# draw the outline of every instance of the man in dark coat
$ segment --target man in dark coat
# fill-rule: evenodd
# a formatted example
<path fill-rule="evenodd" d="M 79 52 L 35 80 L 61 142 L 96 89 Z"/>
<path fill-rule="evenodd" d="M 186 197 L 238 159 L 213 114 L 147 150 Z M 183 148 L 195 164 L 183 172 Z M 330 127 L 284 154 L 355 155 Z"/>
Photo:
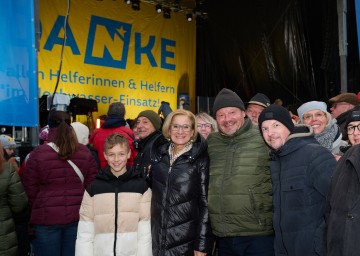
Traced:
<path fill-rule="evenodd" d="M 275 256 L 320 256 L 325 255 L 325 210 L 326 198 L 330 184 L 332 172 L 336 164 L 336 160 L 330 151 L 319 145 L 313 136 L 312 127 L 305 125 L 294 126 L 288 110 L 278 105 L 273 104 L 266 108 L 259 116 L 259 125 L 260 131 L 266 143 L 271 149 L 271 158 L 270 169 L 273 187 L 273 204 L 274 208 L 273 223 L 275 234 Z"/>
<path fill-rule="evenodd" d="M 161 117 L 152 110 L 147 110 L 140 112 L 136 119 L 136 127 L 139 138 L 135 144 L 135 148 L 139 151 L 135 159 L 135 164 L 134 164 L 136 171 L 137 171 L 147 177 L 148 170 L 150 163 L 150 151 L 154 141 L 159 137 L 163 135 L 160 130 L 162 124 Z"/>

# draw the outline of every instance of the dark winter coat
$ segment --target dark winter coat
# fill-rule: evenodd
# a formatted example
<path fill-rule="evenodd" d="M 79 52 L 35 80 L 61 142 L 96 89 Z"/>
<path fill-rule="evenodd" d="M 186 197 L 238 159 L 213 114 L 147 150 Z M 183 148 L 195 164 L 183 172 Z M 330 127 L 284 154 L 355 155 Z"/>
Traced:
<path fill-rule="evenodd" d="M 340 159 L 334 173 L 328 198 L 327 211 L 327 256 L 355 256 L 359 255 L 360 249 L 360 166 L 360 144 L 352 147 Z"/>
<path fill-rule="evenodd" d="M 25 210 L 28 204 L 28 200 L 26 195 L 22 184 L 20 178 L 10 163 L 7 163 L 5 168 L 0 174 L 0 255 L 14 256 L 17 255 L 17 237 L 15 230 L 15 226 L 13 218 L 13 214 L 19 213 Z"/>
<path fill-rule="evenodd" d="M 168 150 L 170 142 L 164 142 L 161 136 L 154 144 L 152 150 L 151 174 L 153 191 L 151 209 L 152 243 L 154 256 L 163 255 L 194 255 L 194 250 L 209 253 L 212 247 L 212 234 L 209 220 L 207 199 L 209 176 L 208 168 L 209 162 L 206 141 L 199 135 L 197 140 L 190 151 L 186 152 L 178 157 L 170 168 L 169 159 L 170 161 Z"/>
<path fill-rule="evenodd" d="M 148 172 L 148 168 L 150 164 L 150 154 L 151 148 L 154 142 L 158 137 L 162 136 L 162 134 L 160 131 L 156 131 L 151 134 L 145 138 L 142 139 L 137 142 L 137 147 L 135 148 L 139 151 L 135 159 L 135 169 L 138 173 L 142 174 L 146 177 Z"/>
<path fill-rule="evenodd" d="M 94 179 L 98 171 L 96 161 L 87 147 L 79 143 L 77 150 L 71 157 L 71 161 L 80 169 L 84 177 L 84 183 L 83 185 L 78 175 L 67 161 L 59 158 L 58 153 L 53 150 L 50 146 L 45 144 L 39 146 L 34 149 L 26 163 L 26 167 L 23 176 L 23 182 L 25 190 L 29 198 L 31 209 L 31 216 L 30 223 L 38 225 L 53 225 L 68 224 L 79 220 L 79 210 L 85 189 Z"/>
<path fill-rule="evenodd" d="M 273 201 L 274 209 L 273 224 L 275 232 L 275 256 L 320 256 L 324 255 L 325 243 L 325 210 L 326 198 L 330 184 L 331 176 L 336 164 L 336 160 L 329 150 L 319 145 L 312 135 L 312 130 L 306 126 L 297 127 L 295 132 L 289 136 L 285 144 L 278 150 L 272 152 L 272 160 L 270 164 L 270 168 L 273 186 Z"/>

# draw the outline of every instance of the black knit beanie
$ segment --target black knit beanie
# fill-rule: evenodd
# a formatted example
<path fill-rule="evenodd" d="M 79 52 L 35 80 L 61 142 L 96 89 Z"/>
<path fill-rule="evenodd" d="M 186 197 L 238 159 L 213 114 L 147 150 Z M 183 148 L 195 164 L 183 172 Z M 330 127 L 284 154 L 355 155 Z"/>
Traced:
<path fill-rule="evenodd" d="M 245 110 L 245 107 L 243 102 L 239 96 L 234 92 L 228 89 L 224 88 L 217 94 L 217 95 L 214 101 L 213 108 L 213 115 L 215 116 L 217 111 L 222 108 L 227 107 L 236 107 L 242 109 L 240 110 Z"/>
<path fill-rule="evenodd" d="M 162 122 L 161 119 L 157 113 L 152 110 L 146 110 L 139 113 L 138 117 L 144 117 L 148 118 L 156 130 L 159 130 L 161 127 Z"/>
<path fill-rule="evenodd" d="M 347 128 L 347 126 L 348 126 L 350 122 L 359 121 L 360 121 L 360 111 L 353 111 L 347 115 L 347 118 L 345 128 Z"/>
<path fill-rule="evenodd" d="M 261 127 L 263 122 L 267 120 L 276 120 L 280 122 L 289 129 L 290 133 L 293 132 L 294 128 L 294 124 L 292 121 L 289 111 L 285 108 L 281 106 L 276 104 L 272 104 L 264 109 L 259 116 L 258 121 L 259 128 L 261 133 L 262 133 L 262 131 Z"/>

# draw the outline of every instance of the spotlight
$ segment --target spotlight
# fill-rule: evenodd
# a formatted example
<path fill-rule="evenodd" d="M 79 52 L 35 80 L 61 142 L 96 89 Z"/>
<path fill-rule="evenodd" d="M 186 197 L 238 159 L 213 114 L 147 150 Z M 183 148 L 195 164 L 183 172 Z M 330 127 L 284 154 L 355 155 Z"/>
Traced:
<path fill-rule="evenodd" d="M 140 10 L 140 0 L 132 0 L 131 2 L 132 6 L 132 9 L 138 11 Z"/>
<path fill-rule="evenodd" d="M 128 5 L 132 4 L 131 3 L 131 1 L 129 0 L 124 0 L 124 2 Z"/>
<path fill-rule="evenodd" d="M 157 4 L 155 7 L 157 13 L 161 13 L 162 11 L 162 5 L 161 4 Z"/>
<path fill-rule="evenodd" d="M 186 15 L 187 21 L 191 22 L 193 17 L 191 13 L 187 13 Z"/>
<path fill-rule="evenodd" d="M 171 17 L 171 12 L 170 8 L 164 8 L 163 11 L 163 17 L 167 19 L 170 19 Z"/>

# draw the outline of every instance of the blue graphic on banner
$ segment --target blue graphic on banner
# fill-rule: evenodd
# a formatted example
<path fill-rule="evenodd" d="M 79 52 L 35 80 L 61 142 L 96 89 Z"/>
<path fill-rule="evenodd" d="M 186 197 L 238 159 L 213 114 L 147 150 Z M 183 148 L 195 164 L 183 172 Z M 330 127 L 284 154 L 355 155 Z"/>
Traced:
<path fill-rule="evenodd" d="M 359 57 L 360 59 L 360 0 L 355 0 L 355 4 L 356 16 L 357 29 L 358 43 Z"/>
<path fill-rule="evenodd" d="M 128 55 L 131 31 L 131 24 L 104 18 L 96 16 L 92 16 L 90 25 L 90 29 L 88 41 L 86 49 L 85 63 L 90 64 L 106 66 L 120 68 L 125 70 L 126 66 Z M 100 27 L 105 27 L 108 32 L 109 36 L 114 43 L 112 50 L 122 48 L 121 57 L 120 59 L 113 59 L 110 47 L 105 45 L 100 46 L 96 46 L 103 49 L 103 56 L 98 57 L 93 55 L 93 50 L 95 47 L 95 43 L 96 31 Z M 124 47 L 119 47 L 122 43 Z"/>
<path fill-rule="evenodd" d="M 0 45 L 0 108 L 1 114 L 0 121 L 0 125 L 38 127 L 38 111 L 37 80 L 35 36 L 34 1 L 24 0 L 4 0 L 1 2 L 0 15 L 0 32 L 1 36 Z"/>

